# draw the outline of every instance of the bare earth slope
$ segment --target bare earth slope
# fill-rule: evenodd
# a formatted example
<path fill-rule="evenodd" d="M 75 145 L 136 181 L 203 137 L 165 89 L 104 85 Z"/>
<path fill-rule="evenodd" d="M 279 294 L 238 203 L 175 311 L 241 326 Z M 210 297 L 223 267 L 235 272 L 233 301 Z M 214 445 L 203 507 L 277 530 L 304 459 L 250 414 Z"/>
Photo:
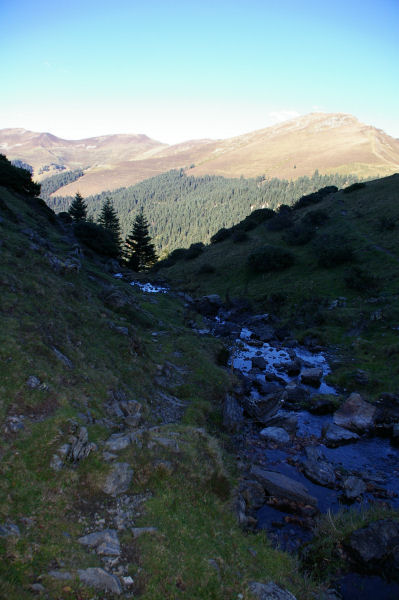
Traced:
<path fill-rule="evenodd" d="M 268 128 L 224 140 L 194 140 L 171 146 L 153 140 L 143 135 L 122 135 L 104 136 L 82 140 L 63 140 L 49 134 L 35 133 L 20 129 L 6 129 L 0 131 L 0 151 L 6 154 L 9 159 L 21 159 L 33 166 L 37 177 L 39 169 L 52 163 L 64 165 L 69 169 L 81 168 L 85 170 L 85 175 L 77 181 L 62 188 L 62 195 L 73 195 L 78 191 L 86 195 L 128 186 L 174 168 L 188 168 L 193 175 L 214 174 L 232 177 L 265 175 L 271 177 L 294 179 L 303 175 L 310 175 L 317 169 L 322 173 L 336 172 L 357 174 L 362 177 L 387 175 L 399 171 L 399 140 L 374 127 L 362 123 L 352 115 L 313 113 Z M 52 167 L 45 175 L 53 173 Z"/>

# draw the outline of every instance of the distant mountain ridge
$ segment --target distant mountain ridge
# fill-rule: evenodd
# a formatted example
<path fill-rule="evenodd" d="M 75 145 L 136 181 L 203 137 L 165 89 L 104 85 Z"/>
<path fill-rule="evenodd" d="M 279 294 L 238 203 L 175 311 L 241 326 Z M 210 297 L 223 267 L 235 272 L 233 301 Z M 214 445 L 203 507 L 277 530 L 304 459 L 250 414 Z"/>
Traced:
<path fill-rule="evenodd" d="M 20 159 L 34 166 L 35 178 L 42 178 L 63 169 L 83 169 L 86 173 L 78 180 L 62 188 L 62 195 L 73 195 L 78 191 L 84 195 L 130 186 L 161 173 L 178 168 L 189 170 L 192 175 L 221 175 L 225 177 L 252 177 L 261 176 L 294 179 L 304 175 L 310 175 L 317 169 L 322 173 L 351 173 L 362 177 L 383 176 L 399 171 L 399 140 L 372 126 L 364 124 L 352 115 L 340 113 L 312 113 L 266 128 L 223 140 L 191 140 L 175 145 L 167 145 L 141 134 L 116 134 L 78 140 L 64 140 L 48 133 L 37 133 L 21 129 L 0 129 L 0 151 L 10 159 Z"/>

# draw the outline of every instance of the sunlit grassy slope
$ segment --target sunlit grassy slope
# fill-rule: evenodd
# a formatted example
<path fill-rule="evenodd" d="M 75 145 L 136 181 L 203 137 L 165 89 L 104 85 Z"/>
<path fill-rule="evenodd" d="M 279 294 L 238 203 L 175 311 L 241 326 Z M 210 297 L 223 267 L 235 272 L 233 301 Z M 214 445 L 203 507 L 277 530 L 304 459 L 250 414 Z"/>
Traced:
<path fill-rule="evenodd" d="M 380 392 L 397 390 L 399 385 L 399 373 L 397 362 L 399 351 L 399 174 L 368 182 L 365 186 L 348 193 L 340 191 L 327 197 L 318 204 L 292 211 L 293 226 L 306 222 L 308 213 L 323 211 L 326 217 L 325 222 L 315 227 L 315 238 L 301 246 L 290 246 L 291 228 L 275 231 L 269 230 L 269 220 L 246 233 L 246 239 L 238 240 L 232 236 L 221 242 L 209 245 L 195 260 L 178 260 L 173 267 L 160 269 L 160 273 L 172 282 L 193 295 L 218 293 L 227 301 L 234 297 L 247 297 L 257 310 L 271 312 L 281 318 L 281 325 L 287 325 L 300 341 L 310 336 L 323 345 L 333 346 L 337 354 L 333 380 L 346 388 L 356 388 L 373 397 Z M 257 249 L 269 244 L 287 249 L 294 254 L 294 265 L 284 270 L 258 273 L 248 268 L 248 256 Z M 353 260 L 327 268 L 319 266 L 318 261 L 323 240 L 337 246 L 347 243 L 353 253 Z M 358 369 L 367 370 L 369 381 L 361 386 L 356 376 Z"/>

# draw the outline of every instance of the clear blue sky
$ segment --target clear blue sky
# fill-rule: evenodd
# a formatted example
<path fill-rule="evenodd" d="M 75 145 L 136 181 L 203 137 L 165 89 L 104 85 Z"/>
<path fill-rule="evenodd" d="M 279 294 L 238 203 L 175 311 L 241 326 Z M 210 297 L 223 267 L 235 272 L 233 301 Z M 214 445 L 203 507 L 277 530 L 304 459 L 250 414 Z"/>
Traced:
<path fill-rule="evenodd" d="M 72 139 L 111 133 L 142 133 L 169 143 L 200 137 L 225 137 L 268 126 L 284 118 L 316 111 L 352 113 L 362 121 L 381 128 L 399 138 L 399 0 L 337 0 L 327 3 L 322 0 L 146 0 L 92 0 L 18 0 L 0 0 L 0 128 L 17 127 L 49 132 Z"/>

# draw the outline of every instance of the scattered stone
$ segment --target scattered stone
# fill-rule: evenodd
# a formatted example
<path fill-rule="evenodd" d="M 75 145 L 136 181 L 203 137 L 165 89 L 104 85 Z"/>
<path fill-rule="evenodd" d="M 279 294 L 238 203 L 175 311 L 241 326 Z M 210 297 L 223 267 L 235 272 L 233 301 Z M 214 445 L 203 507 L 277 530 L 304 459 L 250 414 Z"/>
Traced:
<path fill-rule="evenodd" d="M 134 583 L 134 581 L 132 577 L 130 576 L 123 576 L 121 577 L 123 584 L 127 587 L 132 586 Z"/>
<path fill-rule="evenodd" d="M 116 576 L 109 573 L 103 569 L 99 568 L 89 568 L 84 570 L 78 570 L 78 575 L 81 581 L 85 584 L 93 587 L 93 588 L 119 595 L 122 593 L 122 587 L 119 580 Z"/>
<path fill-rule="evenodd" d="M 21 536 L 19 527 L 15 524 L 10 522 L 8 523 L 0 524 L 0 537 L 17 537 Z"/>
<path fill-rule="evenodd" d="M 26 382 L 26 384 L 29 388 L 34 389 L 40 387 L 41 383 L 40 379 L 33 375 L 29 376 Z"/>
<path fill-rule="evenodd" d="M 59 580 L 71 580 L 72 576 L 70 572 L 64 571 L 52 570 L 48 572 L 48 575 L 53 578 Z"/>
<path fill-rule="evenodd" d="M 78 462 L 85 458 L 89 455 L 91 451 L 97 450 L 97 445 L 88 441 L 88 433 L 86 427 L 81 427 L 79 433 L 78 437 L 72 436 L 70 439 L 71 445 L 68 453 L 67 458 L 73 462 Z"/>
<path fill-rule="evenodd" d="M 131 445 L 132 441 L 131 433 L 116 433 L 112 434 L 108 440 L 106 440 L 105 445 L 111 452 L 114 452 L 122 450 Z"/>
<path fill-rule="evenodd" d="M 50 462 L 50 467 L 55 471 L 59 471 L 63 468 L 64 464 L 64 462 L 62 458 L 57 454 L 54 454 Z"/>
<path fill-rule="evenodd" d="M 283 428 L 279 427 L 268 427 L 260 431 L 260 436 L 268 442 L 272 442 L 281 445 L 287 445 L 290 441 L 290 437 L 288 433 Z"/>
<path fill-rule="evenodd" d="M 105 304 L 112 309 L 118 309 L 134 303 L 134 301 L 130 295 L 124 290 L 111 286 L 102 294 L 102 298 Z"/>
<path fill-rule="evenodd" d="M 56 347 L 52 346 L 51 348 L 53 351 L 55 355 L 60 361 L 64 363 L 64 364 L 67 368 L 72 369 L 74 368 L 72 361 L 67 357 L 59 350 Z"/>
<path fill-rule="evenodd" d="M 242 487 L 240 488 L 242 496 L 245 501 L 247 510 L 255 510 L 259 508 L 265 504 L 266 496 L 265 491 L 263 487 L 257 480 L 252 480 L 243 482 Z"/>
<path fill-rule="evenodd" d="M 107 494 L 113 496 L 118 495 L 127 491 L 133 477 L 133 470 L 128 463 L 116 463 L 109 474 L 103 487 L 103 491 Z"/>
<path fill-rule="evenodd" d="M 306 368 L 302 370 L 301 377 L 301 382 L 306 385 L 309 385 L 313 387 L 319 387 L 322 379 L 323 373 L 322 369 L 313 367 L 314 368 Z"/>
<path fill-rule="evenodd" d="M 323 440 L 326 446 L 332 448 L 359 440 L 360 436 L 357 434 L 332 423 L 330 423 L 327 427 L 323 429 Z"/>
<path fill-rule="evenodd" d="M 257 582 L 251 582 L 249 585 L 249 592 L 258 600 L 296 600 L 295 596 L 288 591 L 283 589 L 273 582 L 270 582 L 265 584 Z"/>
<path fill-rule="evenodd" d="M 4 430 L 8 433 L 17 433 L 25 428 L 24 421 L 25 418 L 24 415 L 12 415 L 7 417 L 4 426 Z"/>
<path fill-rule="evenodd" d="M 354 500 L 357 498 L 362 496 L 366 490 L 366 485 L 362 479 L 358 477 L 354 476 L 349 476 L 343 481 L 342 485 L 345 497 L 349 500 Z"/>
<path fill-rule="evenodd" d="M 116 530 L 108 529 L 102 531 L 89 534 L 78 539 L 78 542 L 82 544 L 96 549 L 97 554 L 107 556 L 120 556 L 120 544 Z"/>
<path fill-rule="evenodd" d="M 320 448 L 310 446 L 305 449 L 306 458 L 303 463 L 304 473 L 310 480 L 320 485 L 328 487 L 334 487 L 336 480 L 335 472 L 331 464 L 327 462 Z"/>
<path fill-rule="evenodd" d="M 224 402 L 223 409 L 223 425 L 229 432 L 233 433 L 237 432 L 240 428 L 243 422 L 243 409 L 235 398 L 228 393 Z"/>
<path fill-rule="evenodd" d="M 38 583 L 35 583 L 30 585 L 30 588 L 34 593 L 41 594 L 44 592 L 45 592 L 45 588 L 42 584 Z"/>
<path fill-rule="evenodd" d="M 311 496 L 305 486 L 291 478 L 276 472 L 266 470 L 254 464 L 251 468 L 250 473 L 259 481 L 260 481 L 269 495 L 302 504 L 308 504 L 312 506 L 317 506 L 317 499 Z"/>
<path fill-rule="evenodd" d="M 131 530 L 134 540 L 144 534 L 154 534 L 158 532 L 158 529 L 155 527 L 135 527 L 131 529 Z"/>

